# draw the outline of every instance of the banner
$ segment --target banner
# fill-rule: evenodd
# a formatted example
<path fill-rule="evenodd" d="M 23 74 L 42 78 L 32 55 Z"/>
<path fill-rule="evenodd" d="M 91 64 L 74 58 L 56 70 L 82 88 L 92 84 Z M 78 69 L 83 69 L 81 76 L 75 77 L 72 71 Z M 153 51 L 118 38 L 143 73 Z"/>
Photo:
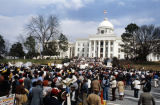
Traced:
<path fill-rule="evenodd" d="M 11 94 L 11 96 L 10 94 L 8 98 L 7 96 L 0 97 L 0 105 L 14 105 L 15 94 Z"/>

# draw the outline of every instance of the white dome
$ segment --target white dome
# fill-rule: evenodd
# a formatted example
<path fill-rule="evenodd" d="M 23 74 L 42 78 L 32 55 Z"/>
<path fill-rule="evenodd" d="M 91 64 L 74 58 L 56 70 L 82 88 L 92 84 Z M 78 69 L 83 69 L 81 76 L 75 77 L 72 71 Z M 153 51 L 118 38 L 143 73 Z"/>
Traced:
<path fill-rule="evenodd" d="M 106 27 L 114 29 L 112 28 L 114 28 L 111 22 L 110 23 L 106 17 L 104 20 L 105 21 L 102 21 L 99 25 L 99 27 Z"/>

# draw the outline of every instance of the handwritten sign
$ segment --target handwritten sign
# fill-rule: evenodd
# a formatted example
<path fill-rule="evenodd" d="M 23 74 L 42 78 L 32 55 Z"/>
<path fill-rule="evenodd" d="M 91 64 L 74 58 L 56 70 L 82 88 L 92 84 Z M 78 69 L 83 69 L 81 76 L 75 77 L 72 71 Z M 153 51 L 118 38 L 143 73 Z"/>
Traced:
<path fill-rule="evenodd" d="M 14 105 L 14 102 L 15 96 L 16 95 L 13 94 L 9 95 L 9 97 L 6 96 L 0 97 L 0 105 Z"/>

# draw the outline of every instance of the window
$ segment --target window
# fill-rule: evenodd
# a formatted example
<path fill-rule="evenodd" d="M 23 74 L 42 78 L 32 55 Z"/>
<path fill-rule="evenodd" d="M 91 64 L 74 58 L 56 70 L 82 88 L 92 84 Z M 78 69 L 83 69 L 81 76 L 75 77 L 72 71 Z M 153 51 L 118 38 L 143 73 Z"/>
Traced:
<path fill-rule="evenodd" d="M 80 46 L 80 43 L 78 43 L 78 46 Z"/>
<path fill-rule="evenodd" d="M 79 53 L 77 55 L 79 58 Z"/>
<path fill-rule="evenodd" d="M 84 48 L 83 47 L 82 52 L 84 52 Z"/>
<path fill-rule="evenodd" d="M 113 54 L 110 54 L 110 57 L 113 58 Z"/>
<path fill-rule="evenodd" d="M 110 51 L 113 52 L 113 47 L 112 48 L 111 46 Z"/>
<path fill-rule="evenodd" d="M 113 45 L 113 41 L 111 41 L 111 45 Z"/>
<path fill-rule="evenodd" d="M 100 52 L 103 52 L 103 48 L 102 49 L 101 47 Z"/>
<path fill-rule="evenodd" d="M 105 57 L 108 57 L 108 53 L 107 52 Z"/>
<path fill-rule="evenodd" d="M 106 52 L 108 52 L 108 47 L 106 47 Z"/>
<path fill-rule="evenodd" d="M 101 47 L 103 45 L 103 41 L 101 41 Z"/>
<path fill-rule="evenodd" d="M 84 57 L 84 54 L 82 54 L 82 57 Z"/>
<path fill-rule="evenodd" d="M 92 51 L 94 51 L 94 47 L 92 47 Z"/>
<path fill-rule="evenodd" d="M 79 52 L 79 47 L 78 50 Z"/>
<path fill-rule="evenodd" d="M 83 42 L 83 47 L 85 45 Z"/>
<path fill-rule="evenodd" d="M 108 42 L 106 42 L 106 45 L 108 45 Z"/>
<path fill-rule="evenodd" d="M 119 49 L 118 47 L 118 53 L 122 52 L 121 51 L 120 47 Z"/>
<path fill-rule="evenodd" d="M 159 60 L 160 58 L 159 54 L 158 56 L 157 54 L 157 60 Z"/>
<path fill-rule="evenodd" d="M 118 56 L 118 59 L 120 59 L 120 53 Z"/>
<path fill-rule="evenodd" d="M 89 48 L 88 47 L 87 52 L 89 52 Z"/>
<path fill-rule="evenodd" d="M 101 30 L 101 34 L 104 34 L 104 30 Z"/>

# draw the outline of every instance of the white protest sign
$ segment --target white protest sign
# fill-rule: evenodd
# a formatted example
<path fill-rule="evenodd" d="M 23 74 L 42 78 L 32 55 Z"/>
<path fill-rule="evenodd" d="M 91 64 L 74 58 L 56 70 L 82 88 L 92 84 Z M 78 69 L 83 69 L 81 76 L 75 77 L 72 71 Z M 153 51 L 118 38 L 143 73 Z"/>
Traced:
<path fill-rule="evenodd" d="M 80 65 L 80 69 L 85 69 L 86 65 Z"/>
<path fill-rule="evenodd" d="M 64 63 L 64 67 L 65 65 L 66 67 L 70 64 L 68 63 Z"/>
<path fill-rule="evenodd" d="M 21 67 L 23 64 L 23 62 L 18 62 L 14 65 L 17 67 Z"/>
<path fill-rule="evenodd" d="M 57 64 L 56 67 L 60 69 L 62 68 L 62 64 Z"/>

